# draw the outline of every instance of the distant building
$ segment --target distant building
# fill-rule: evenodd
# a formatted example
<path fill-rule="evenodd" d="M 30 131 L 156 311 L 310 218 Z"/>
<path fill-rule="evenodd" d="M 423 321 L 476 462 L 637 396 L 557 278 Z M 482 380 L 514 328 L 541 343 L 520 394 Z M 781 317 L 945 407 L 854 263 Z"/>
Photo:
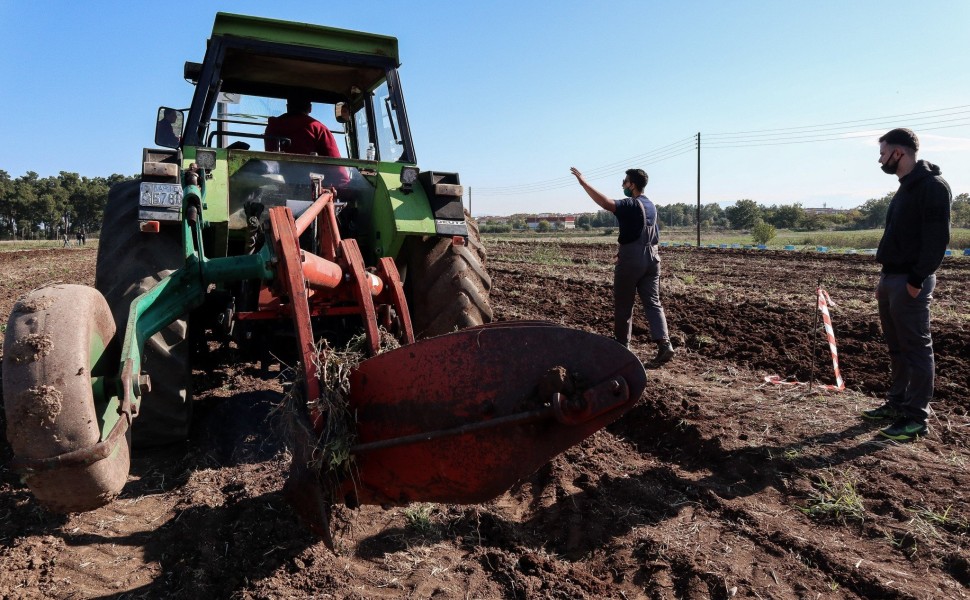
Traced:
<path fill-rule="evenodd" d="M 536 229 L 540 221 L 545 221 L 557 229 L 575 229 L 575 221 L 576 217 L 573 215 L 564 215 L 540 214 L 539 215 L 529 216 L 526 219 L 527 226 L 532 229 Z"/>

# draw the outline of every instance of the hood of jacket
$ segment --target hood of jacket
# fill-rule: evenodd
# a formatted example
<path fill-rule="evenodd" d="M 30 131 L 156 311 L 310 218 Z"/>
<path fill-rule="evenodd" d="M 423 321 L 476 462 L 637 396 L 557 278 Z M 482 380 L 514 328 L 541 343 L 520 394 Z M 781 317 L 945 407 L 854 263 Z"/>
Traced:
<path fill-rule="evenodd" d="M 899 182 L 901 187 L 909 187 L 922 180 L 927 177 L 940 176 L 942 172 L 939 166 L 924 160 L 918 160 L 912 171 L 902 178 Z"/>

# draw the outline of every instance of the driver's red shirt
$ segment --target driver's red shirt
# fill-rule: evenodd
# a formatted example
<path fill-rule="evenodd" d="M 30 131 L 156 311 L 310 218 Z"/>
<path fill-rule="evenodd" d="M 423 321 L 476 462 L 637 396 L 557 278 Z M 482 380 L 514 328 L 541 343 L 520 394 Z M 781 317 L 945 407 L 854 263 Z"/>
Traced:
<path fill-rule="evenodd" d="M 277 136 L 291 139 L 291 143 L 280 148 L 279 140 L 265 138 L 265 150 L 275 152 L 279 151 L 298 154 L 315 154 L 320 156 L 340 158 L 340 154 L 335 138 L 327 127 L 312 117 L 301 113 L 287 113 L 278 117 L 270 117 L 265 131 L 266 136 Z"/>

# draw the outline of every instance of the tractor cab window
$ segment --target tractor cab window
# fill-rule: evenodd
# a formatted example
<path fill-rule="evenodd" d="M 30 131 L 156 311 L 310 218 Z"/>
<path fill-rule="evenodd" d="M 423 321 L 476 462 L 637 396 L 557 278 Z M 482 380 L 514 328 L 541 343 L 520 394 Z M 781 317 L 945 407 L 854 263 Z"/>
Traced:
<path fill-rule="evenodd" d="M 311 175 L 323 175 L 325 184 L 334 186 L 344 207 L 338 216 L 342 227 L 348 227 L 359 204 L 368 202 L 374 193 L 374 187 L 357 169 L 339 159 L 354 159 L 349 140 L 357 118 L 355 114 L 342 113 L 338 121 L 335 105 L 322 102 L 312 102 L 310 116 L 328 128 L 334 137 L 339 157 L 319 158 L 311 155 L 313 151 L 304 147 L 291 152 L 286 139 L 286 128 L 269 127 L 270 121 L 287 112 L 287 101 L 283 99 L 240 95 L 226 97 L 228 101 L 218 103 L 206 140 L 209 146 L 249 151 L 235 153 L 235 160 L 230 160 L 229 187 L 229 230 L 247 229 L 251 206 L 258 205 L 265 207 L 288 206 L 297 217 L 313 202 Z M 265 210 L 257 217 L 262 221 L 269 217 Z"/>
<path fill-rule="evenodd" d="M 401 127 L 399 123 L 398 112 L 399 108 L 390 92 L 387 81 L 374 91 L 373 99 L 375 106 L 375 112 L 377 116 L 377 133 L 379 157 L 384 161 L 397 161 L 403 155 L 403 143 Z"/>
<path fill-rule="evenodd" d="M 405 135 L 401 125 L 403 118 L 403 107 L 399 105 L 386 80 L 370 93 L 358 96 L 352 106 L 354 143 L 348 145 L 354 147 L 353 158 L 377 160 L 388 162 L 401 160 L 405 153 Z M 368 114 L 367 101 L 373 110 L 374 118 L 376 122 L 373 126 Z M 373 156 L 368 156 L 368 150 L 373 147 Z"/>
<path fill-rule="evenodd" d="M 271 118 L 279 117 L 287 112 L 287 101 L 282 99 L 234 94 L 221 94 L 206 140 L 206 145 L 216 147 L 229 147 L 259 151 L 265 150 L 286 152 L 290 141 L 283 133 L 267 132 L 267 127 Z M 337 122 L 334 116 L 334 105 L 316 102 L 311 104 L 310 116 L 328 128 L 335 138 L 338 149 L 345 148 L 345 125 Z"/>
<path fill-rule="evenodd" d="M 413 161 L 413 152 L 409 148 L 410 142 L 407 131 L 403 104 L 388 78 L 369 93 L 356 88 L 352 89 L 347 100 L 335 103 L 312 102 L 310 116 L 324 125 L 331 133 L 341 158 L 391 162 L 403 160 Z M 288 150 L 288 146 L 298 147 L 286 136 L 287 127 L 280 127 L 279 117 L 287 113 L 287 99 L 220 93 L 216 108 L 203 141 L 206 146 L 261 151 L 300 153 L 310 154 L 316 152 L 306 149 Z M 294 131 L 302 131 L 297 123 Z"/>

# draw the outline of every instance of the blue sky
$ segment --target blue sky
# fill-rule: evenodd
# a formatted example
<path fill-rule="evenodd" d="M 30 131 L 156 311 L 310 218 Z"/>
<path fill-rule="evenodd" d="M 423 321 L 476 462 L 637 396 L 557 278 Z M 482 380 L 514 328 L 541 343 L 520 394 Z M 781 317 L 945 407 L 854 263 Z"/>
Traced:
<path fill-rule="evenodd" d="M 659 204 L 697 201 L 697 156 L 693 136 L 701 132 L 701 201 L 728 203 L 746 197 L 763 204 L 852 207 L 896 189 L 896 181 L 878 169 L 876 137 L 895 126 L 911 126 L 922 139 L 921 157 L 940 165 L 955 194 L 970 192 L 970 79 L 966 75 L 966 38 L 970 23 L 970 2 L 931 0 L 920 4 L 893 0 L 790 2 L 721 1 L 480 2 L 446 1 L 261 2 L 209 0 L 186 12 L 184 2 L 164 11 L 159 3 L 0 0 L 0 168 L 16 178 L 32 170 L 45 177 L 65 170 L 91 176 L 138 172 L 142 146 L 150 145 L 158 105 L 188 106 L 193 87 L 182 79 L 182 63 L 201 60 L 215 13 L 220 10 L 395 35 L 400 41 L 402 80 L 420 168 L 459 172 L 475 215 L 591 211 L 596 208 L 568 173 L 576 165 L 606 194 L 618 197 L 624 169 L 637 166 L 650 173 L 647 194 Z"/>

